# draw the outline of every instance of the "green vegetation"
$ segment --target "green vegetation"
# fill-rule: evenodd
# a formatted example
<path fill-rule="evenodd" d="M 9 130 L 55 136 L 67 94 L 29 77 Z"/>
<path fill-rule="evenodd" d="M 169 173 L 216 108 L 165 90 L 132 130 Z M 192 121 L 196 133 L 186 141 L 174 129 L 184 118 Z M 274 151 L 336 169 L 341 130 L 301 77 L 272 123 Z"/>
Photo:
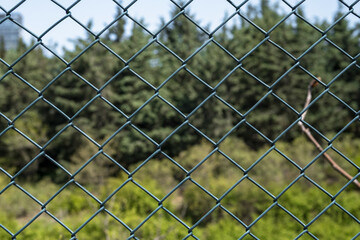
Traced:
<path fill-rule="evenodd" d="M 251 179 L 259 183 L 275 197 L 279 195 L 278 203 L 250 228 L 251 232 L 261 239 L 293 239 L 303 231 L 303 227 L 283 210 L 289 211 L 305 224 L 309 223 L 326 207 L 331 203 L 331 198 L 308 180 L 304 178 L 299 179 L 284 195 L 279 193 L 298 176 L 300 171 L 279 154 L 272 151 L 248 173 L 247 177 L 221 199 L 221 205 L 246 224 L 251 224 L 267 209 L 273 204 L 274 199 L 254 184 Z M 112 192 L 117 193 L 105 203 L 104 207 L 131 228 L 135 228 L 159 206 L 157 201 L 137 186 L 139 184 L 159 199 L 163 199 L 176 185 L 186 177 L 184 172 L 169 160 L 153 158 L 142 167 L 120 190 L 115 190 L 129 178 L 124 174 L 106 179 L 96 184 L 88 182 L 79 177 L 79 182 L 100 201 L 104 201 Z M 193 225 L 216 204 L 215 200 L 199 188 L 195 183 L 200 184 L 216 197 L 220 197 L 244 176 L 241 170 L 219 153 L 215 153 L 202 164 L 198 168 L 184 184 L 163 201 L 163 206 L 177 216 L 189 226 Z M 77 185 L 72 183 L 47 204 L 46 209 L 74 231 L 78 228 L 100 208 L 100 204 L 87 194 Z M 16 232 L 41 210 L 41 206 L 37 204 L 16 186 L 11 186 L 0 197 L 0 220 L 9 230 Z M 309 231 L 320 239 L 350 239 L 359 231 L 359 224 L 346 213 L 337 206 L 333 205 L 317 220 L 308 227 Z M 245 233 L 245 228 L 224 210 L 218 207 L 197 226 L 193 232 L 199 239 L 236 239 Z M 156 236 L 160 239 L 183 239 L 187 234 L 187 229 L 163 209 L 160 209 L 143 225 L 134 234 L 141 239 L 152 239 Z M 79 239 L 125 239 L 130 235 L 128 230 L 109 214 L 102 210 L 77 234 Z M 70 239 L 70 233 L 45 213 L 44 213 L 19 234 L 19 239 Z M 334 194 L 347 182 L 321 159 L 306 170 L 306 176 L 315 181 L 328 192 Z M 238 139 L 230 139 L 220 146 L 220 150 L 229 153 L 236 163 L 245 166 L 251 165 L 257 157 L 265 153 L 268 148 L 262 148 L 256 151 L 249 149 L 243 141 Z M 301 166 L 307 164 L 309 156 L 317 154 L 315 148 L 302 137 L 291 143 L 279 143 L 279 148 Z M 191 169 L 200 162 L 203 156 L 209 154 L 213 148 L 211 144 L 204 142 L 191 148 L 173 159 L 187 169 Z M 42 202 L 46 202 L 62 185 L 52 183 L 48 178 L 34 183 L 26 183 L 20 184 L 24 189 Z M 360 218 L 360 208 L 358 202 L 358 193 L 354 186 L 350 186 L 336 198 L 336 202 L 346 209 L 355 217 Z M 351 143 L 348 139 L 342 139 L 342 144 L 337 147 L 343 152 L 352 145 L 360 146 L 360 140 Z M 0 183 L 2 187 L 8 183 L 8 179 L 2 175 Z M 0 239 L 8 239 L 7 232 L 0 231 Z M 357 169 L 346 165 L 347 170 L 353 174 Z M 359 157 L 359 153 L 354 151 L 349 156 Z M 339 155 L 335 160 L 342 162 Z M 137 166 L 132 166 L 129 170 L 134 170 Z M 301 147 L 297 148 L 301 142 Z"/>
<path fill-rule="evenodd" d="M 216 208 L 193 229 L 193 235 L 201 239 L 237 239 L 247 231 L 235 218 L 247 225 L 251 224 L 250 232 L 261 239 L 293 239 L 305 229 L 287 211 L 291 212 L 300 221 L 309 225 L 308 231 L 319 239 L 351 239 L 360 231 L 359 223 L 340 208 L 344 206 L 355 218 L 360 219 L 359 191 L 351 184 L 335 198 L 337 205 L 333 205 L 314 222 L 320 212 L 332 202 L 331 195 L 335 194 L 348 182 L 321 157 L 310 163 L 319 153 L 294 124 L 273 144 L 274 140 L 298 118 L 303 106 L 310 77 L 306 71 L 321 77 L 325 85 L 338 76 L 325 94 L 310 107 L 306 121 L 320 131 L 312 133 L 325 147 L 330 143 L 326 140 L 337 136 L 331 143 L 333 147 L 326 151 L 353 176 L 359 172 L 348 160 L 360 166 L 360 128 L 357 120 L 347 127 L 342 129 L 358 115 L 360 100 L 360 83 L 359 66 L 333 45 L 354 56 L 360 51 L 358 26 L 352 26 L 345 18 L 327 32 L 327 40 L 323 40 L 296 62 L 276 46 L 279 46 L 298 58 L 323 35 L 299 18 L 289 18 L 270 33 L 270 39 L 254 50 L 240 64 L 213 42 L 195 55 L 180 69 L 182 62 L 155 41 L 135 58 L 131 57 L 154 39 L 135 23 L 130 33 L 125 35 L 126 22 L 123 18 L 101 36 L 101 42 L 96 42 L 82 56 L 76 57 L 96 39 L 91 35 L 75 41 L 75 51 L 64 50 L 63 58 L 67 61 L 74 59 L 70 68 L 55 56 L 51 56 L 39 45 L 10 69 L 0 63 L 0 168 L 0 190 L 5 188 L 0 196 L 0 223 L 14 234 L 42 210 L 41 206 L 28 196 L 27 192 L 46 205 L 46 210 L 18 235 L 16 239 L 71 239 L 71 234 L 50 215 L 57 218 L 73 231 L 83 226 L 76 236 L 80 239 L 126 239 L 131 233 L 112 214 L 133 230 L 147 217 L 154 213 L 134 234 L 141 239 L 184 239 L 189 230 L 166 211 L 172 212 L 185 224 L 191 227 L 216 205 L 216 198 L 221 198 L 221 207 Z M 209 38 L 181 15 L 156 38 L 184 61 Z M 239 25 L 226 25 L 215 33 L 213 38 L 237 58 L 243 57 L 266 37 L 245 20 L 239 18 Z M 246 12 L 248 18 L 265 30 L 271 29 L 283 16 L 272 6 L 263 1 L 259 8 L 249 7 Z M 0 49 L 0 57 L 10 65 L 34 44 L 19 43 L 19 48 L 7 51 Z M 245 115 L 246 122 L 241 123 L 222 143 L 214 144 L 243 119 L 234 109 Z M 314 91 L 314 99 L 328 88 L 320 84 Z M 213 92 L 216 85 L 216 93 L 195 112 L 192 111 Z M 190 177 L 176 191 L 171 192 L 191 171 Z M 10 235 L 0 228 L 0 239 L 10 239 Z M 271 89 L 271 94 L 251 111 L 247 113 Z M 17 178 L 9 188 L 5 187 L 11 182 L 5 172 Z M 301 174 L 305 174 L 286 191 L 282 191 Z M 326 29 L 330 23 L 315 23 L 320 29 Z M 187 123 L 172 134 L 185 120 L 185 116 L 191 113 Z M 128 182 L 109 199 L 106 198 L 125 182 Z M 55 198 L 51 198 L 64 184 L 68 184 Z M 313 239 L 306 232 L 300 239 Z M 207 141 L 199 131 L 211 138 L 214 142 Z M 142 107 L 154 94 L 158 96 Z M 95 217 L 84 226 L 82 225 L 96 213 Z M 277 79 L 287 72 L 285 76 L 273 86 Z M 86 193 L 81 187 L 87 189 L 95 198 Z M 154 212 L 159 206 L 161 199 L 163 208 Z M 106 200 L 104 206 L 108 213 L 101 207 L 101 202 Z M 173 10 L 170 15 L 175 16 L 179 11 Z M 122 60 L 106 48 L 111 48 Z M 334 19 L 341 16 L 341 8 Z M 249 234 L 244 239 L 253 239 Z M 168 139 L 158 147 L 171 133 Z M 29 141 L 22 134 L 33 140 Z"/>

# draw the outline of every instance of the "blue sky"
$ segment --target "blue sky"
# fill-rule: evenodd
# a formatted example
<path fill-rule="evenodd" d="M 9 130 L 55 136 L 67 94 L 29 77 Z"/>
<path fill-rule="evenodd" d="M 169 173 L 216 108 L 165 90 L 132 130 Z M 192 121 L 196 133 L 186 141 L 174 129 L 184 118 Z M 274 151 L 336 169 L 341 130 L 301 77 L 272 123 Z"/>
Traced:
<path fill-rule="evenodd" d="M 66 14 L 65 11 L 49 0 L 27 0 L 15 11 L 22 14 L 24 26 L 37 35 L 41 35 L 45 30 Z M 111 0 L 83 0 L 71 10 L 72 15 L 85 25 L 91 18 L 94 24 L 93 29 L 96 32 L 104 28 L 104 26 L 112 21 L 116 12 L 116 4 Z M 201 26 L 209 25 L 212 30 L 221 23 L 224 18 L 225 14 L 229 15 L 236 10 L 225 0 L 194 0 L 189 6 Z M 136 19 L 144 19 L 148 27 L 152 31 L 156 31 L 159 26 L 161 17 L 168 21 L 170 9 L 174 6 L 169 0 L 138 0 L 134 5 L 129 8 L 129 14 Z M 70 19 L 67 19 L 45 35 L 42 40 L 47 44 L 52 46 L 57 52 L 61 52 L 62 47 L 72 48 L 71 40 L 85 35 L 85 31 L 80 26 Z M 306 0 L 302 5 L 304 9 L 306 18 L 311 22 L 318 20 L 327 20 L 331 21 L 333 16 L 339 5 L 338 0 Z M 8 10 L 21 1 L 19 0 L 0 0 L 0 6 Z M 270 0 L 271 3 L 278 3 L 280 11 L 286 13 L 292 10 L 280 0 Z M 57 0 L 57 2 L 66 7 L 72 4 L 75 0 Z M 360 22 L 355 16 L 351 15 L 348 18 L 353 22 Z M 23 38 L 28 41 L 32 37 L 28 34 L 23 32 Z M 127 5 L 132 0 L 121 0 L 122 5 Z M 250 0 L 249 3 L 254 4 L 258 4 L 260 0 Z M 301 0 L 287 0 L 291 4 L 295 4 Z M 360 12 L 360 3 L 355 6 L 355 11 Z M 236 5 L 244 0 L 232 0 Z M 352 0 L 344 0 L 346 3 L 351 4 Z"/>

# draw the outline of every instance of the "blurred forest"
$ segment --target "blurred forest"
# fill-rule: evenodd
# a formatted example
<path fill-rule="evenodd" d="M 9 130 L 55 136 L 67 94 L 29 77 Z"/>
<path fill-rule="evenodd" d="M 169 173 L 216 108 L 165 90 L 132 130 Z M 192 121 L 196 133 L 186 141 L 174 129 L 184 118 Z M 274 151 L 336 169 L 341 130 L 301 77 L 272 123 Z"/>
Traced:
<path fill-rule="evenodd" d="M 332 146 L 327 152 L 345 169 L 354 176 L 359 172 L 360 158 L 359 120 L 360 88 L 360 67 L 353 58 L 360 52 L 360 27 L 344 18 L 326 32 L 326 39 L 313 46 L 323 35 L 306 22 L 296 17 L 291 17 L 276 27 L 270 34 L 270 39 L 254 49 L 266 36 L 242 17 L 236 25 L 225 25 L 212 36 L 213 41 L 192 57 L 187 59 L 210 38 L 182 14 L 154 39 L 137 24 L 121 19 L 102 35 L 98 42 L 90 33 L 87 38 L 74 40 L 75 51 L 65 50 L 62 56 L 69 64 L 50 54 L 41 44 L 10 68 L 0 63 L 0 199 L 0 223 L 15 234 L 41 210 L 41 206 L 16 186 L 18 184 L 41 202 L 45 204 L 66 182 L 75 180 L 47 204 L 46 209 L 74 231 L 99 209 L 100 204 L 78 186 L 83 186 L 102 202 L 124 182 L 129 181 L 103 206 L 133 229 L 160 205 L 156 199 L 162 199 L 187 176 L 191 177 L 165 199 L 162 205 L 191 227 L 217 204 L 216 198 L 224 197 L 220 202 L 223 208 L 218 207 L 192 231 L 199 239 L 237 239 L 247 231 L 235 218 L 251 225 L 250 232 L 260 239 L 295 239 L 305 228 L 289 215 L 288 210 L 306 225 L 333 201 L 332 197 L 348 182 L 321 157 L 311 162 L 320 152 L 304 137 L 297 124 L 293 125 L 304 105 L 308 84 L 312 79 L 311 74 L 323 80 L 314 90 L 314 99 L 320 97 L 309 109 L 306 119 L 314 135 L 325 147 Z M 334 204 L 306 229 L 319 239 L 350 239 L 360 232 L 359 191 L 351 184 L 335 198 L 338 205 Z M 141 239 L 184 239 L 189 231 L 167 212 L 162 208 L 134 233 Z M 102 211 L 77 234 L 78 239 L 126 239 L 130 232 L 108 213 Z M 72 235 L 51 217 L 44 213 L 18 235 L 18 239 L 69 239 Z M 273 5 L 261 0 L 261 5 L 248 7 L 245 16 L 267 32 L 284 17 Z M 20 42 L 18 48 L 6 51 L 0 45 L 0 58 L 11 65 L 36 43 Z M 332 24 L 326 21 L 315 23 L 318 28 L 325 30 Z M 0 239 L 11 239 L 9 234 L 0 228 Z M 125 24 L 133 24 L 130 35 L 125 34 Z M 286 191 L 282 191 L 300 175 L 304 175 Z M 334 16 L 334 22 L 343 15 L 340 10 Z M 255 220 L 268 208 L 272 208 L 258 221 Z M 314 239 L 308 232 L 300 239 Z M 173 10 L 170 14 L 175 17 L 179 10 Z M 307 15 L 298 8 L 298 15 Z M 14 179 L 13 185 L 3 190 Z M 154 198 L 147 194 L 144 189 L 152 193 Z M 244 239 L 255 239 L 248 234 Z M 237 183 L 232 191 L 225 192 Z M 339 206 L 349 210 L 350 215 Z M 137 54 L 146 45 L 145 50 Z M 257 104 L 266 95 L 266 99 Z"/>

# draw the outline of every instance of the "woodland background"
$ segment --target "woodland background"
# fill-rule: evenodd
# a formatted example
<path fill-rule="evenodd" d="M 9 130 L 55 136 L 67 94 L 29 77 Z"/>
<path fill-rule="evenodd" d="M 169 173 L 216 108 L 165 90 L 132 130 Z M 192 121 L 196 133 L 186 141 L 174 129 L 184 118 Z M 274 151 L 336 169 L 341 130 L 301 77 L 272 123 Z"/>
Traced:
<path fill-rule="evenodd" d="M 154 88 L 160 85 L 176 71 L 169 81 L 159 89 L 159 94 L 184 114 L 189 114 L 212 93 L 212 89 L 239 64 L 214 43 L 208 45 L 186 63 L 186 69 L 176 70 L 183 64 L 157 43 L 151 45 L 128 64 L 129 68 L 122 70 L 125 64 L 97 42 L 71 65 L 71 69 L 39 45 L 13 67 L 14 74 L 9 74 L 0 80 L 0 112 L 13 121 L 16 128 L 41 146 L 46 145 L 45 152 L 15 178 L 16 182 L 38 199 L 46 203 L 71 177 L 53 162 L 57 162 L 73 174 L 95 155 L 94 159 L 73 178 L 102 201 L 128 178 L 126 171 L 132 171 L 151 155 L 151 160 L 132 176 L 134 180 L 160 199 L 186 177 L 186 173 L 170 161 L 169 157 L 189 171 L 215 148 L 214 144 L 243 119 L 234 109 L 245 115 L 247 121 L 238 126 L 218 147 L 237 164 L 246 170 L 272 147 L 271 141 L 276 140 L 275 148 L 248 172 L 248 176 L 220 202 L 246 224 L 250 224 L 274 202 L 273 198 L 254 184 L 253 179 L 275 197 L 299 175 L 301 171 L 285 157 L 301 167 L 306 167 L 319 153 L 295 125 L 282 134 L 298 117 L 304 105 L 308 83 L 313 79 L 305 71 L 321 77 L 325 85 L 337 76 L 326 93 L 309 108 L 306 121 L 317 130 L 312 133 L 325 146 L 341 130 L 358 115 L 360 100 L 360 81 L 359 66 L 343 52 L 355 57 L 360 51 L 360 25 L 348 22 L 345 17 L 327 32 L 327 38 L 343 50 L 338 49 L 324 39 L 298 61 L 303 68 L 295 67 L 274 86 L 271 85 L 297 62 L 271 43 L 265 42 L 243 60 L 242 66 L 231 73 L 216 90 L 216 94 L 232 106 L 231 108 L 213 96 L 187 120 L 191 125 L 185 125 L 162 145 L 162 153 L 152 155 L 158 148 L 131 126 L 126 124 L 102 149 L 105 154 L 98 154 L 99 148 L 83 135 L 79 129 L 101 145 L 128 121 L 118 110 L 129 116 L 136 113 L 131 119 L 132 124 L 159 144 L 184 122 L 184 117 L 159 98 L 155 98 L 140 111 L 136 112 L 155 92 Z M 333 200 L 320 187 L 334 195 L 348 182 L 321 157 L 304 170 L 306 174 L 278 199 L 278 203 L 307 224 Z M 74 184 L 71 184 L 47 205 L 47 210 L 66 224 L 70 229 L 75 230 L 99 209 L 99 204 Z M 191 174 L 191 178 L 219 198 L 243 176 L 244 172 L 219 152 L 215 153 Z M 106 204 L 106 208 L 133 229 L 158 206 L 157 202 L 131 181 Z M 191 227 L 217 202 L 192 182 L 188 181 L 164 201 L 163 205 Z M 158 40 L 184 60 L 210 38 L 184 16 L 180 16 L 158 36 Z M 0 195 L 0 223 L 15 233 L 40 211 L 40 206 L 14 185 Z M 290 18 L 278 26 L 270 35 L 270 39 L 295 57 L 299 57 L 323 35 L 299 18 Z M 12 175 L 16 174 L 40 153 L 40 149 L 11 128 L 0 136 L 0 167 Z M 360 230 L 359 223 L 334 204 L 308 228 L 319 239 L 352 239 Z M 125 34 L 125 25 L 133 23 L 122 19 L 102 35 L 101 41 L 127 61 L 153 38 L 135 23 L 129 35 Z M 244 19 L 235 25 L 223 27 L 212 37 L 237 58 L 244 56 L 264 39 L 264 35 Z M 294 239 L 304 228 L 277 205 L 267 213 L 250 229 L 259 239 Z M 354 175 L 360 171 L 346 160 L 349 159 L 360 166 L 360 127 L 357 119 L 332 141 L 333 148 L 327 151 L 341 166 Z M 192 231 L 199 239 L 238 239 L 246 230 L 235 219 L 223 210 L 217 209 Z M 187 235 L 187 229 L 161 209 L 134 234 L 142 239 L 181 239 Z M 77 234 L 79 239 L 126 239 L 130 233 L 108 214 L 100 213 Z M 69 239 L 71 234 L 44 213 L 19 235 L 18 239 Z M 248 7 L 245 16 L 265 30 L 269 30 L 283 17 L 274 6 L 263 0 L 261 5 Z M 359 190 L 350 184 L 335 200 L 355 217 L 360 220 Z M 97 88 L 103 86 L 112 76 L 116 76 L 101 92 L 101 96 L 111 102 L 113 106 L 98 98 L 80 112 L 73 120 L 73 125 L 61 131 L 70 121 L 48 103 L 50 102 L 71 118 L 98 93 L 84 79 Z M 18 48 L 7 51 L 0 45 L 0 57 L 8 63 L 12 63 L 34 44 L 20 41 Z M 74 40 L 75 51 L 64 50 L 63 58 L 69 62 L 95 39 L 89 34 L 87 38 Z M 40 95 L 18 78 L 15 73 L 39 90 L 46 88 L 40 99 L 18 118 L 15 117 Z M 9 177 L 0 171 L 0 190 L 9 183 Z M 248 112 L 270 89 L 274 92 L 252 110 Z M 314 99 L 327 88 L 320 84 L 314 90 Z M 10 124 L 0 116 L 0 133 Z M 331 23 L 325 21 L 315 23 L 321 29 L 326 29 Z M 0 64 L 0 77 L 10 71 L 4 64 Z M 10 239 L 9 235 L 0 228 L 0 239 Z M 334 15 L 334 21 L 342 15 L 342 9 Z M 208 141 L 196 128 L 214 141 Z M 313 239 L 306 234 L 300 239 Z M 47 144 L 59 131 L 60 135 Z M 176 16 L 177 9 L 168 14 Z M 307 15 L 299 9 L 299 15 Z M 48 85 L 56 76 L 57 80 Z M 292 106 L 291 110 L 283 101 Z"/>

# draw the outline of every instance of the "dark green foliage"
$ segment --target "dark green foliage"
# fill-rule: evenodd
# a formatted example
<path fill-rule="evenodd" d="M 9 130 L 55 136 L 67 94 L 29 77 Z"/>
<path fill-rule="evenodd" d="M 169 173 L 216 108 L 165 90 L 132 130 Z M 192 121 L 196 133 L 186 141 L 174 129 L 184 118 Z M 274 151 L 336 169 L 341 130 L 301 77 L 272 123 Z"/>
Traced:
<path fill-rule="evenodd" d="M 308 165 L 319 153 L 295 125 L 275 143 L 276 150 L 267 152 L 276 138 L 297 119 L 304 105 L 308 84 L 312 79 L 308 72 L 321 79 L 321 84 L 313 90 L 313 99 L 323 94 L 309 109 L 306 121 L 331 140 L 348 122 L 357 117 L 360 105 L 360 91 L 359 66 L 352 60 L 360 51 L 358 26 L 354 26 L 345 18 L 327 31 L 327 38 L 313 45 L 323 35 L 294 15 L 278 26 L 267 36 L 242 18 L 239 25 L 225 26 L 209 37 L 181 14 L 157 36 L 156 41 L 135 23 L 127 34 L 125 16 L 100 36 L 99 43 L 89 32 L 86 38 L 74 40 L 75 51 L 64 50 L 63 57 L 72 64 L 65 64 L 39 45 L 10 68 L 0 62 L 0 112 L 6 117 L 0 116 L 0 167 L 12 175 L 20 173 L 14 180 L 41 202 L 47 202 L 71 177 L 54 163 L 59 163 L 73 175 L 74 180 L 102 201 L 129 178 L 117 163 L 131 172 L 158 149 L 164 152 L 155 155 L 133 175 L 131 180 L 105 203 L 104 207 L 118 217 L 131 228 L 135 228 L 158 207 L 159 203 L 140 188 L 137 183 L 160 200 L 167 196 L 162 205 L 189 226 L 195 224 L 218 203 L 209 193 L 221 199 L 220 204 L 234 215 L 218 207 L 192 231 L 198 239 L 239 239 L 247 230 L 235 218 L 248 225 L 254 223 L 249 231 L 260 239 L 294 239 L 305 229 L 285 211 L 290 212 L 306 225 L 333 201 L 319 187 L 334 195 L 348 182 L 321 157 Z M 99 209 L 99 204 L 72 182 L 47 205 L 46 209 L 74 231 Z M 0 223 L 14 233 L 30 221 L 42 208 L 14 185 L 0 194 Z M 359 224 L 338 206 L 333 205 L 307 228 L 318 239 L 352 239 L 358 232 Z M 357 120 L 332 142 L 333 149 L 326 151 L 348 172 L 354 176 L 359 172 L 348 160 L 359 166 L 360 162 L 359 124 Z M 182 239 L 189 233 L 186 228 L 163 209 L 159 209 L 134 234 L 141 239 Z M 129 237 L 129 231 L 103 210 L 77 233 L 78 239 L 125 239 Z M 70 233 L 44 212 L 16 237 L 20 239 L 71 239 Z M 259 7 L 248 5 L 245 15 L 266 33 L 285 16 L 277 12 L 277 7 L 264 0 Z M 357 189 L 351 184 L 334 199 L 355 217 L 360 218 Z M 18 48 L 6 51 L 0 38 L 0 57 L 10 65 L 36 43 L 26 44 L 20 40 Z M 167 195 L 188 175 L 169 160 L 169 156 L 187 170 L 194 170 L 187 181 L 168 196 Z M 222 142 L 215 146 L 204 139 L 198 130 L 216 142 L 241 121 L 244 121 Z M 306 178 L 302 177 L 286 191 L 281 193 L 302 171 L 296 167 L 305 168 Z M 9 183 L 8 177 L 0 171 L 0 191 Z M 212 36 L 224 49 L 212 41 L 200 51 L 188 58 Z M 328 143 L 318 133 L 313 134 L 325 147 Z M 10 239 L 9 234 L 0 229 L 0 239 Z M 328 22 L 317 23 L 322 30 L 331 26 Z M 313 239 L 306 233 L 299 239 Z M 19 115 L 29 104 L 34 104 L 27 111 Z M 333 18 L 338 19 L 342 14 L 340 9 Z M 33 158 L 37 158 L 31 165 L 23 169 Z M 170 14 L 173 18 L 179 11 L 173 10 Z M 187 119 L 189 124 L 177 129 Z M 234 60 L 227 51 L 242 61 Z M 305 15 L 300 7 L 297 14 Z M 266 37 L 270 38 L 256 48 Z M 20 134 L 28 136 L 35 144 Z M 243 239 L 253 239 L 249 234 Z M 207 156 L 206 161 L 197 166 Z"/>
<path fill-rule="evenodd" d="M 125 34 L 126 18 L 122 18 L 102 35 L 101 42 L 90 45 L 95 39 L 89 33 L 85 39 L 75 40 L 75 51 L 65 51 L 64 58 L 72 62 L 69 68 L 56 57 L 49 57 L 39 45 L 13 67 L 14 73 L 8 72 L 7 66 L 1 65 L 0 70 L 3 77 L 0 83 L 0 111 L 11 120 L 38 97 L 38 93 L 24 83 L 26 81 L 40 91 L 47 86 L 42 95 L 47 101 L 40 100 L 15 122 L 14 126 L 41 145 L 45 143 L 66 126 L 70 121 L 75 127 L 69 127 L 47 146 L 47 153 L 63 165 L 79 167 L 97 151 L 98 147 L 83 136 L 81 130 L 99 144 L 107 142 L 104 148 L 111 157 L 126 167 L 133 163 L 145 160 L 167 136 L 168 136 L 186 119 L 159 97 L 151 98 L 157 93 L 185 115 L 193 113 L 188 119 L 191 124 L 215 141 L 219 140 L 234 126 L 243 119 L 241 114 L 245 114 L 246 121 L 272 141 L 276 138 L 299 117 L 296 111 L 301 111 L 305 100 L 308 82 L 312 79 L 307 72 L 319 76 L 326 85 L 336 77 L 330 86 L 330 92 L 324 94 L 310 109 L 306 120 L 329 139 L 355 117 L 359 106 L 358 66 L 354 64 L 343 72 L 352 61 L 342 51 L 354 56 L 359 50 L 356 26 L 351 26 L 345 18 L 327 32 L 328 38 L 312 46 L 322 35 L 301 19 L 292 16 L 276 27 L 269 35 L 270 39 L 254 49 L 267 36 L 242 18 L 241 25 L 226 26 L 217 31 L 214 37 L 224 48 L 212 42 L 191 58 L 187 60 L 209 37 L 181 14 L 159 34 L 158 39 L 168 50 L 155 41 L 134 58 L 138 51 L 146 46 L 153 38 L 135 23 L 129 34 Z M 11 130 L 0 138 L 1 159 L 18 158 L 23 160 L 16 163 L 5 164 L 5 168 L 14 166 L 16 171 L 39 152 L 38 148 Z M 259 27 L 266 31 L 272 28 L 283 16 L 277 12 L 276 7 L 263 0 L 260 7 L 249 6 L 246 15 Z M 190 126 L 184 126 L 162 146 L 166 153 L 175 156 L 203 138 Z M 243 122 L 232 134 L 243 139 L 253 148 L 259 148 L 267 141 Z M 20 41 L 18 49 L 1 53 L 4 60 L 11 64 L 30 47 Z M 295 127 L 282 136 L 282 140 L 292 140 L 301 132 Z M 355 135 L 360 131 L 356 121 L 347 130 Z M 314 90 L 314 98 L 323 92 L 325 88 L 321 85 Z M 179 70 L 182 64 L 171 52 L 187 61 L 186 66 Z M 1 131 L 8 125 L 6 119 L 0 117 Z M 225 50 L 242 60 L 240 64 L 224 51 Z M 301 57 L 298 62 L 287 55 L 284 50 L 296 57 Z M 325 22 L 317 24 L 324 29 L 331 26 Z M 342 99 L 347 105 L 337 100 L 332 93 Z M 170 14 L 174 17 L 178 12 L 174 9 Z M 14 143 L 18 141 L 24 142 L 21 147 Z M 333 19 L 338 19 L 341 14 L 340 10 Z M 150 137 L 154 142 L 148 141 L 143 133 Z M 111 136 L 117 129 L 123 129 L 115 135 Z M 300 15 L 304 15 L 301 8 L 297 10 Z M 196 107 L 202 103 L 202 107 L 193 112 Z M 241 113 L 236 113 L 227 103 Z M 80 146 L 89 150 L 79 151 Z M 216 94 L 204 102 L 210 94 Z M 114 53 L 108 52 L 107 47 L 112 49 Z M 271 94 L 262 99 L 271 90 Z M 51 104 L 62 111 L 54 109 Z M 308 54 L 302 54 L 309 49 Z M 299 62 L 301 66 L 294 67 Z"/>
<path fill-rule="evenodd" d="M 0 62 L 0 112 L 6 117 L 0 116 L 0 167 L 13 176 L 34 158 L 39 157 L 16 178 L 17 182 L 33 181 L 24 187 L 33 194 L 46 187 L 38 197 L 42 201 L 48 200 L 70 176 L 54 163 L 59 163 L 73 174 L 80 168 L 85 167 L 73 178 L 103 200 L 129 177 L 114 162 L 131 171 L 158 149 L 164 152 L 153 157 L 132 177 L 160 200 L 186 177 L 186 173 L 172 163 L 165 154 L 171 157 L 187 170 L 191 170 L 217 147 L 235 162 L 230 161 L 221 152 L 215 152 L 191 174 L 191 178 L 163 202 L 165 206 L 191 227 L 215 205 L 216 201 L 194 183 L 198 183 L 219 198 L 245 175 L 244 179 L 221 200 L 221 204 L 247 225 L 255 221 L 275 200 L 265 190 L 276 196 L 301 173 L 294 165 L 305 167 L 319 152 L 304 138 L 296 125 L 285 133 L 275 145 L 284 155 L 272 150 L 246 174 L 236 164 L 246 170 L 268 150 L 274 140 L 297 119 L 305 101 L 308 83 L 313 79 L 309 73 L 321 78 L 320 85 L 313 90 L 313 99 L 322 95 L 309 109 L 306 121 L 328 139 L 336 138 L 332 145 L 359 166 L 359 128 L 358 119 L 348 127 L 340 137 L 336 135 L 345 125 L 358 116 L 360 97 L 359 65 L 351 59 L 360 52 L 359 26 L 354 26 L 345 18 L 326 32 L 327 38 L 314 45 L 323 36 L 307 23 L 294 16 L 281 23 L 267 35 L 242 18 L 239 25 L 223 26 L 212 36 L 208 36 L 181 14 L 160 33 L 155 39 L 135 23 L 127 35 L 125 18 L 121 19 L 97 40 L 89 33 L 86 38 L 74 40 L 75 50 L 64 50 L 63 57 L 72 64 L 65 64 L 39 45 L 10 68 Z M 303 177 L 278 199 L 278 203 L 306 224 L 332 201 L 312 183 Z M 125 187 L 108 202 L 106 207 L 130 226 L 134 228 L 157 207 L 158 203 L 130 181 Z M 49 211 L 62 217 L 63 222 L 77 228 L 98 209 L 98 205 L 72 184 L 48 205 Z M 261 239 L 294 239 L 304 228 L 292 218 L 279 206 L 274 206 L 250 231 Z M 308 228 L 319 239 L 349 239 L 354 237 L 359 226 L 337 206 L 333 206 Z M 204 220 L 193 233 L 201 239 L 237 239 L 247 231 L 231 215 L 218 208 Z M 6 227 L 15 232 L 39 211 L 25 203 L 24 193 L 13 186 L 4 193 L 11 198 L 0 201 L 0 220 L 7 223 Z M 155 236 L 171 239 L 183 239 L 189 231 L 161 209 L 134 234 L 141 239 L 151 239 Z M 80 231 L 78 239 L 126 239 L 130 233 L 111 217 L 102 212 Z M 322 157 L 306 168 L 306 175 L 333 195 L 347 182 Z M 273 28 L 284 16 L 277 11 L 277 7 L 263 0 L 259 7 L 249 5 L 245 15 L 265 32 Z M 18 237 L 26 239 L 42 239 L 50 233 L 58 239 L 69 239 L 69 233 L 48 217 L 42 216 Z M 351 184 L 336 200 L 359 219 L 358 194 Z M 6 51 L 0 38 L 0 57 L 10 65 L 35 44 L 19 41 L 19 48 Z M 329 152 L 352 176 L 359 171 L 332 148 Z M 240 121 L 244 121 L 218 146 L 212 146 L 198 131 L 217 142 Z M 199 52 L 195 51 L 213 36 L 223 49 L 212 41 Z M 330 27 L 329 22 L 315 23 L 323 29 Z M 0 176 L 1 189 L 7 185 L 6 177 Z M 324 146 L 328 143 L 321 135 L 314 133 Z M 0 238 L 5 240 L 8 235 L 0 229 Z M 48 156 L 37 156 L 43 149 Z M 342 14 L 340 10 L 333 18 L 338 19 Z M 173 18 L 179 11 L 173 10 L 170 14 Z M 189 123 L 177 129 L 186 119 Z M 25 138 L 22 134 L 33 140 L 36 144 Z M 253 180 L 265 188 L 260 189 Z M 227 51 L 242 61 L 234 59 Z M 301 8 L 297 14 L 304 15 Z M 33 103 L 27 111 L 21 112 Z"/>

